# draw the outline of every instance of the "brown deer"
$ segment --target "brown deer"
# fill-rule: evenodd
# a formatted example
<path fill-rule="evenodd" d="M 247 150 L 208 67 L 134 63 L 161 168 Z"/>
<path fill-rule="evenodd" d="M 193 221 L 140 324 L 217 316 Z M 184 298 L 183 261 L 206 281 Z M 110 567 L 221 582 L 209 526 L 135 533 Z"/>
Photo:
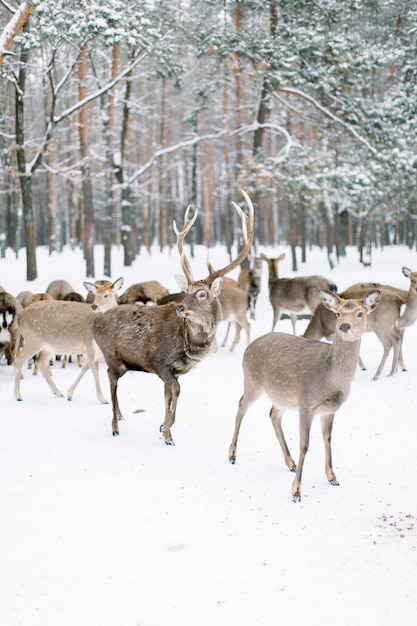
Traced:
<path fill-rule="evenodd" d="M 23 344 L 15 360 L 15 381 L 14 392 L 17 400 L 21 401 L 20 385 L 23 364 L 30 358 L 37 354 L 36 362 L 43 376 L 55 395 L 63 396 L 62 392 L 56 386 L 52 378 L 49 367 L 50 356 L 57 353 L 62 354 L 84 354 L 86 357 L 78 376 L 67 392 L 68 399 L 72 400 L 74 391 L 79 382 L 90 367 L 95 381 L 97 397 L 101 403 L 106 403 L 99 381 L 98 362 L 101 354 L 94 340 L 92 328 L 95 318 L 111 308 L 118 305 L 116 292 L 123 286 L 123 279 L 119 278 L 111 285 L 102 285 L 98 286 L 85 282 L 84 286 L 96 296 L 93 305 L 69 301 L 51 301 L 39 302 L 24 309 L 19 315 L 19 327 L 23 340 Z"/>
<path fill-rule="evenodd" d="M 66 295 L 72 292 L 74 292 L 74 288 L 65 280 L 61 280 L 57 279 L 59 280 L 54 280 L 50 282 L 45 292 L 52 296 L 53 300 L 63 300 Z"/>
<path fill-rule="evenodd" d="M 260 258 L 267 263 L 269 274 L 269 296 L 271 304 L 273 308 L 273 317 L 272 332 L 284 312 L 288 313 L 291 320 L 294 334 L 297 315 L 304 312 L 313 313 L 320 302 L 319 290 L 322 289 L 333 291 L 337 291 L 337 286 L 332 282 L 321 276 L 315 275 L 303 277 L 287 278 L 279 278 L 278 266 L 280 261 L 286 257 L 284 252 L 277 258 L 269 258 L 265 255 L 261 253 Z"/>
<path fill-rule="evenodd" d="M 177 402 L 180 392 L 179 376 L 188 372 L 212 350 L 218 324 L 221 320 L 221 308 L 218 298 L 221 288 L 223 276 L 237 267 L 247 254 L 252 243 L 254 214 L 252 202 L 246 193 L 242 192 L 249 208 L 249 217 L 233 202 L 242 222 L 244 245 L 237 258 L 222 269 L 215 270 L 207 259 L 209 274 L 204 280 L 194 280 L 189 262 L 184 253 L 183 240 L 197 218 L 197 210 L 189 220 L 189 208 L 185 211 L 184 226 L 181 232 L 173 223 L 184 276 L 177 276 L 177 282 L 184 295 L 181 303 L 172 302 L 154 307 L 140 307 L 133 305 L 123 305 L 96 318 L 93 327 L 94 336 L 107 362 L 113 409 L 112 430 L 114 436 L 119 434 L 118 420 L 122 418 L 117 395 L 118 379 L 128 371 L 133 370 L 154 373 L 164 382 L 165 408 L 165 419 L 160 429 L 167 445 L 173 445 L 171 430 L 175 420 Z"/>
<path fill-rule="evenodd" d="M 358 283 L 349 287 L 339 295 L 344 298 L 359 298 L 372 289 L 377 289 L 382 293 L 381 305 L 368 316 L 367 331 L 375 333 L 383 347 L 383 354 L 373 379 L 377 380 L 380 376 L 390 352 L 392 348 L 393 352 L 392 365 L 390 375 L 394 374 L 400 366 L 402 370 L 406 369 L 403 359 L 402 352 L 403 329 L 398 328 L 401 313 L 407 303 L 409 310 L 409 316 L 417 315 L 417 296 L 411 282 L 409 292 L 387 285 L 382 285 L 378 283 Z M 323 304 L 319 304 L 315 311 L 303 336 L 309 339 L 319 340 L 323 338 L 331 341 L 336 328 L 336 321 L 334 317 Z M 361 359 L 359 357 L 359 365 L 362 370 L 366 369 Z"/>
<path fill-rule="evenodd" d="M 13 363 L 20 343 L 20 332 L 18 320 L 18 314 L 22 311 L 22 307 L 20 303 L 12 294 L 2 291 L 0 294 L 0 357 L 4 354 L 6 360 L 9 365 Z"/>
<path fill-rule="evenodd" d="M 168 295 L 170 292 L 157 281 L 153 281 L 147 281 L 131 285 L 119 298 L 119 304 L 131 304 L 142 303 L 140 304 L 152 303 L 156 304 L 159 299 Z"/>
<path fill-rule="evenodd" d="M 337 317 L 337 327 L 332 344 L 314 341 L 284 333 L 269 333 L 253 341 L 246 350 L 243 358 L 244 392 L 239 402 L 234 434 L 229 450 L 229 460 L 233 465 L 236 461 L 237 441 L 242 420 L 250 405 L 264 393 L 272 400 L 270 417 L 288 468 L 296 474 L 292 487 L 292 496 L 295 503 L 301 499 L 301 481 L 305 456 L 308 450 L 311 425 L 314 417 L 320 414 L 325 448 L 325 473 L 330 484 L 339 485 L 332 466 L 331 435 L 335 413 L 347 399 L 358 360 L 361 336 L 366 330 L 368 316 L 378 305 L 382 296 L 378 290 L 370 291 L 360 299 L 342 299 L 331 291 L 319 290 L 322 303 Z M 285 439 L 281 424 L 285 409 L 294 409 L 299 411 L 299 426 L 300 446 L 298 466 L 294 462 Z"/>
<path fill-rule="evenodd" d="M 261 285 L 262 265 L 262 257 L 251 257 L 249 267 L 242 264 L 241 271 L 238 278 L 239 285 L 247 294 L 248 300 L 248 304 L 250 315 L 250 319 L 255 320 L 255 308 L 258 296 L 260 292 Z"/>

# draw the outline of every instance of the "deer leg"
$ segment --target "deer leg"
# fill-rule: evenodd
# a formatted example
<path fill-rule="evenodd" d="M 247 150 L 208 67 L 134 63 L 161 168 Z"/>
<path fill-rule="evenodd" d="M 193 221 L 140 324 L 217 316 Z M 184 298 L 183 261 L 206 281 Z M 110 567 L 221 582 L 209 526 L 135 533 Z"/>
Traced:
<path fill-rule="evenodd" d="M 165 399 L 165 422 L 161 425 L 160 430 L 163 434 L 164 440 L 166 445 L 175 445 L 171 435 L 171 428 L 175 422 L 176 408 L 178 399 L 180 392 L 180 385 L 177 379 L 171 374 L 169 381 L 165 381 L 164 393 Z"/>
<path fill-rule="evenodd" d="M 243 322 L 242 324 L 244 329 L 246 333 L 247 340 L 247 344 L 245 345 L 249 345 L 250 341 L 250 333 L 251 329 L 250 324 L 246 319 L 241 321 Z"/>
<path fill-rule="evenodd" d="M 235 346 L 239 341 L 240 340 L 241 326 L 238 322 L 234 322 L 235 328 L 235 336 L 231 346 L 230 351 L 231 352 L 234 350 Z"/>
<path fill-rule="evenodd" d="M 365 371 L 366 369 L 366 367 L 360 356 L 359 357 L 359 366 L 361 370 Z"/>
<path fill-rule="evenodd" d="M 299 460 L 295 477 L 292 487 L 292 498 L 295 503 L 301 501 L 301 482 L 304 462 L 308 449 L 309 445 L 310 431 L 313 418 L 313 415 L 311 411 L 300 408 L 299 409 L 300 446 L 299 455 Z"/>
<path fill-rule="evenodd" d="M 390 351 L 391 347 L 391 346 L 386 347 L 384 344 L 384 348 L 383 355 L 377 370 L 373 378 L 373 380 L 377 380 L 379 377 L 382 371 Z"/>
<path fill-rule="evenodd" d="M 298 317 L 296 313 L 290 313 L 290 317 L 292 325 L 293 330 L 293 334 L 296 335 L 296 324 Z"/>
<path fill-rule="evenodd" d="M 399 365 L 404 372 L 406 370 L 403 359 L 402 348 L 403 332 L 394 330 L 393 351 L 393 359 L 391 371 L 390 375 L 396 374 Z"/>
<path fill-rule="evenodd" d="M 272 332 L 273 332 L 276 325 L 279 320 L 280 320 L 281 316 L 281 310 L 278 306 L 278 308 L 273 307 L 273 317 Z"/>
<path fill-rule="evenodd" d="M 51 374 L 49 362 L 50 362 L 50 354 L 44 351 L 42 351 L 37 355 L 36 362 L 41 372 L 47 383 L 55 395 L 63 397 L 64 395 L 57 387 L 54 382 Z"/>
<path fill-rule="evenodd" d="M 336 478 L 332 465 L 331 438 L 334 417 L 334 413 L 330 414 L 324 415 L 321 416 L 322 433 L 325 449 L 325 470 L 326 476 L 331 485 L 337 486 L 339 483 Z"/>
<path fill-rule="evenodd" d="M 107 404 L 108 402 L 105 398 L 102 392 L 99 379 L 99 370 L 98 361 L 88 355 L 87 354 L 87 358 L 82 365 L 80 372 L 76 379 L 67 392 L 67 399 L 71 401 L 73 396 L 74 391 L 76 387 L 86 372 L 90 369 L 94 378 L 96 390 L 97 397 L 100 403 Z"/>
<path fill-rule="evenodd" d="M 114 371 L 114 370 L 109 367 L 108 370 L 108 376 L 110 385 L 112 408 L 113 415 L 112 420 L 112 436 L 119 436 L 119 430 L 118 421 L 123 419 L 120 410 L 118 402 L 117 392 L 118 380 L 121 375 L 124 375 Z"/>
<path fill-rule="evenodd" d="M 261 394 L 258 392 L 249 394 L 245 392 L 239 401 L 235 424 L 235 428 L 233 436 L 232 441 L 229 447 L 229 459 L 230 463 L 235 464 L 236 460 L 236 454 L 237 442 L 241 424 L 243 418 L 247 411 L 249 407 Z"/>
<path fill-rule="evenodd" d="M 273 405 L 270 411 L 270 416 L 274 429 L 282 450 L 285 462 L 290 471 L 295 472 L 298 470 L 288 448 L 282 428 L 282 418 L 285 411 L 274 405 Z"/>
<path fill-rule="evenodd" d="M 226 333 L 223 341 L 221 345 L 221 347 L 224 347 L 226 344 L 228 337 L 231 325 L 230 321 L 229 323 L 228 321 Z"/>

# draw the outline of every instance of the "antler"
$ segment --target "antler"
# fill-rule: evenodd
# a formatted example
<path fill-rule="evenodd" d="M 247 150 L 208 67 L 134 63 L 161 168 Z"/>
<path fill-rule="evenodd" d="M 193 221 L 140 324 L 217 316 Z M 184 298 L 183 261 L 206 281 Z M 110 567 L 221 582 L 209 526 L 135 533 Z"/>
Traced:
<path fill-rule="evenodd" d="M 187 280 L 188 284 L 194 282 L 194 280 L 190 264 L 188 260 L 185 255 L 183 248 L 183 241 L 186 235 L 194 223 L 197 217 L 198 213 L 198 209 L 196 209 L 194 214 L 192 218 L 189 218 L 189 214 L 190 206 L 188 206 L 185 212 L 184 219 L 184 226 L 182 231 L 178 231 L 175 220 L 173 222 L 173 229 L 177 237 L 177 245 L 180 256 L 182 269 Z"/>
<path fill-rule="evenodd" d="M 215 279 L 223 276 L 231 271 L 243 261 L 249 252 L 253 241 L 254 227 L 254 208 L 251 200 L 248 194 L 243 190 L 241 190 L 249 209 L 249 215 L 247 216 L 239 206 L 234 202 L 232 202 L 242 221 L 242 229 L 244 244 L 237 258 L 226 266 L 215 271 L 207 257 L 207 266 L 209 270 L 209 276 L 204 280 L 211 285 Z"/>

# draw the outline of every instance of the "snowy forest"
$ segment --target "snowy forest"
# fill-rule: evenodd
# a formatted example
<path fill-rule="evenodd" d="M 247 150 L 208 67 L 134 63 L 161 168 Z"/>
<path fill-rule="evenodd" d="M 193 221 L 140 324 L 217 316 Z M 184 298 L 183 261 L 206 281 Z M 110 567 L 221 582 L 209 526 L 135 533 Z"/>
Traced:
<path fill-rule="evenodd" d="M 241 188 L 252 196 L 256 213 L 254 245 L 288 245 L 301 247 L 304 261 L 312 244 L 327 248 L 329 259 L 343 255 L 345 246 L 356 245 L 362 261 L 370 247 L 403 244 L 417 248 L 416 166 L 417 96 L 417 7 L 413 0 L 77 0 L 17 1 L 0 0 L 0 253 L 27 248 L 27 280 L 37 279 L 36 248 L 41 245 L 58 252 L 66 245 L 83 248 L 87 277 L 99 271 L 111 277 L 111 246 L 123 246 L 125 266 L 156 243 L 161 249 L 176 244 L 171 221 L 182 224 L 185 207 L 198 208 L 200 217 L 193 232 L 193 242 L 210 246 L 221 243 L 230 251 L 242 238 L 231 201 L 242 202 Z M 94 245 L 104 245 L 104 268 L 94 268 Z"/>

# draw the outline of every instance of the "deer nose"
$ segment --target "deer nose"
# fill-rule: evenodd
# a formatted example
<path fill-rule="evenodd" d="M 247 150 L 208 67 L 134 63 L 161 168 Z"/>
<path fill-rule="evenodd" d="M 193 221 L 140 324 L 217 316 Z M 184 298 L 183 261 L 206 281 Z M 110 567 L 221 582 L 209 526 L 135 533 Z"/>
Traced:
<path fill-rule="evenodd" d="M 97 305 L 93 304 L 91 307 L 92 310 L 95 311 L 97 310 Z"/>
<path fill-rule="evenodd" d="M 183 305 L 177 305 L 176 307 L 176 311 L 178 315 L 180 315 L 184 312 L 185 308 Z"/>
<path fill-rule="evenodd" d="M 340 331 L 344 333 L 348 333 L 350 329 L 350 324 L 346 323 L 340 325 Z"/>

